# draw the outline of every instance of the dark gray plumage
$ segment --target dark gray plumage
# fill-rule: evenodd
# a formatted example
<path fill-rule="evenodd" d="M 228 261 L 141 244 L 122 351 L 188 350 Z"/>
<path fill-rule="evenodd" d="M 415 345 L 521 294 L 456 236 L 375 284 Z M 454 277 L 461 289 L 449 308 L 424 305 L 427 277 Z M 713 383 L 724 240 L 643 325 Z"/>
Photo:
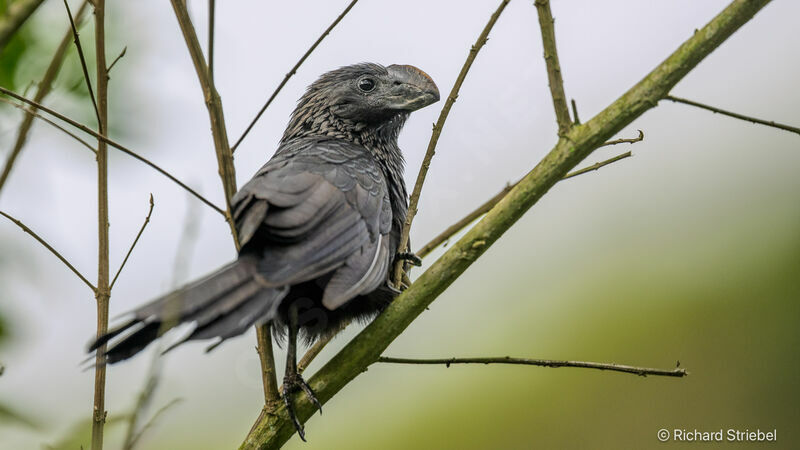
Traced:
<path fill-rule="evenodd" d="M 403 158 L 396 139 L 409 114 L 440 99 L 436 85 L 425 73 L 410 65 L 356 64 L 328 72 L 311 85 L 299 101 L 275 154 L 233 198 L 232 211 L 242 248 L 238 259 L 216 272 L 132 311 L 133 318 L 92 343 L 90 351 L 108 343 L 107 360 L 112 363 L 131 357 L 176 324 L 190 322 L 195 327 L 184 340 L 215 339 L 221 341 L 240 334 L 253 325 L 272 321 L 278 330 L 288 330 L 289 343 L 284 398 L 294 419 L 289 393 L 299 386 L 316 402 L 312 392 L 296 372 L 295 340 L 299 331 L 309 341 L 338 329 L 344 320 L 374 318 L 398 293 L 390 286 L 389 273 L 397 251 L 401 227 L 407 213 L 407 194 L 403 178 Z M 302 427 L 295 418 L 295 425 L 303 438 Z"/>

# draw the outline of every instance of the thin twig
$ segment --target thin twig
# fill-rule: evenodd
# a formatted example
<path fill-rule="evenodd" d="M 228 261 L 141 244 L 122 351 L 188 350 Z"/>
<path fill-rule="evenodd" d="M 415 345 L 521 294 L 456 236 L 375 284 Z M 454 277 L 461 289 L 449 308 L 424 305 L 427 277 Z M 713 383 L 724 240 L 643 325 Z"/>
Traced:
<path fill-rule="evenodd" d="M 537 9 L 544 50 L 544 57 L 546 65 L 550 89 L 557 121 L 558 127 L 558 135 L 563 136 L 569 129 L 572 125 L 564 91 L 563 82 L 555 40 L 554 21 L 550 8 L 549 0 L 537 0 L 534 2 Z"/>
<path fill-rule="evenodd" d="M 19 0 L 7 6 L 8 8 L 7 14 L 0 18 L 0 53 L 18 30 L 36 10 L 42 4 L 44 0 Z"/>
<path fill-rule="evenodd" d="M 203 92 L 208 113 L 217 158 L 219 174 L 222 181 L 226 206 L 225 214 L 237 251 L 240 247 L 237 231 L 231 215 L 231 201 L 237 190 L 237 184 L 232 152 L 228 140 L 223 109 L 220 97 L 212 80 L 209 75 L 208 67 L 184 0 L 171 0 L 175 15 L 181 30 Z"/>
<path fill-rule="evenodd" d="M 650 375 L 672 377 L 684 377 L 689 374 L 684 368 L 662 369 L 605 363 L 577 361 L 518 358 L 505 357 L 457 358 L 435 359 L 418 359 L 379 357 L 376 362 L 381 363 L 428 365 L 444 365 L 449 368 L 453 364 L 503 364 L 536 366 L 557 368 L 564 367 L 586 368 L 627 373 L 643 376 Z"/>
<path fill-rule="evenodd" d="M 92 86 L 85 58 L 76 25 L 70 9 L 67 0 L 64 0 L 64 4 L 68 15 L 72 32 L 74 42 L 76 47 L 84 77 L 90 98 L 92 102 L 98 123 L 98 125 L 101 121 L 97 103 Z"/>
<path fill-rule="evenodd" d="M 98 279 L 95 295 L 97 306 L 97 338 L 102 336 L 108 332 L 110 293 L 110 268 L 108 176 L 108 145 L 103 139 L 98 139 L 96 160 L 97 164 L 98 220 Z M 94 0 L 96 77 L 97 91 L 96 111 L 98 118 L 98 131 L 102 136 L 108 133 L 108 79 L 105 42 L 105 0 Z M 104 430 L 107 413 L 105 408 L 106 360 L 105 355 L 106 347 L 104 343 L 98 350 L 96 356 L 92 432 L 92 450 L 102 450 Z M 90 84 L 88 74 L 84 69 L 87 85 Z M 80 48 L 76 33 L 76 45 Z"/>
<path fill-rule="evenodd" d="M 14 98 L 43 111 L 96 138 L 140 161 L 146 164 L 172 181 L 214 210 L 225 217 L 226 215 L 225 211 L 218 207 L 210 201 L 166 171 L 154 163 L 136 153 L 135 152 L 82 124 L 37 102 L 30 100 L 3 87 L 0 87 L 0 93 Z"/>
<path fill-rule="evenodd" d="M 418 257 L 423 258 L 429 254 L 437 247 L 443 243 L 448 241 L 451 237 L 485 214 L 503 199 L 510 190 L 514 188 L 520 181 L 507 185 L 498 193 L 461 219 L 448 227 L 417 251 L 415 253 Z"/>
<path fill-rule="evenodd" d="M 22 110 L 33 119 L 34 118 L 42 120 L 57 129 L 65 133 L 86 147 L 91 151 L 96 154 L 96 149 L 83 139 L 48 118 L 30 110 L 19 104 L 5 98 L 0 98 L 0 102 L 2 102 Z M 3 175 L 7 176 L 10 172 L 11 166 L 14 162 L 9 158 L 5 167 L 8 171 L 7 173 L 4 169 Z M 3 184 L 8 178 L 0 178 L 0 188 L 2 188 Z"/>
<path fill-rule="evenodd" d="M 599 162 L 578 170 L 569 173 L 562 178 L 561 181 L 580 175 L 593 171 L 597 170 L 605 166 L 626 158 L 632 156 L 632 151 L 629 151 L 603 161 Z"/>
<path fill-rule="evenodd" d="M 38 86 L 37 92 L 34 96 L 34 101 L 41 103 L 51 91 L 53 83 L 59 72 L 65 57 L 72 33 L 71 27 L 66 33 L 59 44 Z M 8 156 L 6 162 L 0 175 L 0 191 L 8 179 L 16 161 L 26 142 L 28 134 L 32 126 L 35 113 L 35 109 L 29 108 L 21 108 L 26 112 L 17 132 L 17 137 L 14 146 Z M 75 17 L 75 21 L 80 23 L 87 9 L 88 2 L 84 1 L 79 8 Z M 85 144 L 85 142 L 68 132 L 67 133 Z M 94 151 L 93 147 L 89 147 Z"/>
<path fill-rule="evenodd" d="M 297 62 L 285 76 L 281 82 L 273 92 L 254 118 L 232 147 L 233 153 L 247 135 L 291 77 L 296 73 L 298 69 L 323 40 L 344 17 L 352 8 L 356 4 L 358 0 L 352 0 L 339 16 L 334 20 Z"/>
<path fill-rule="evenodd" d="M 22 229 L 24 232 L 29 234 L 60 260 L 82 281 L 93 291 L 96 290 L 95 286 L 85 277 L 63 256 L 41 237 L 19 220 L 0 210 L 0 215 L 5 217 Z"/>
<path fill-rule="evenodd" d="M 571 99 L 571 103 L 573 114 L 573 123 L 576 125 L 580 125 L 580 119 L 579 119 L 577 107 L 575 99 Z"/>
<path fill-rule="evenodd" d="M 503 199 L 521 180 L 512 184 L 506 185 L 501 191 L 464 217 L 447 228 L 416 252 L 417 257 L 423 258 L 429 254 L 437 247 L 448 240 L 454 235 L 485 214 Z M 633 154 L 629 151 L 624 153 L 584 168 L 569 173 L 562 178 L 562 181 L 600 168 L 631 156 Z"/>
<path fill-rule="evenodd" d="M 450 111 L 458 96 L 461 87 L 478 53 L 488 40 L 488 35 L 510 0 L 502 0 L 483 29 L 475 43 L 471 48 L 468 55 L 434 126 L 432 134 L 411 195 L 408 211 L 404 222 L 397 252 L 406 252 L 408 248 L 410 229 L 414 218 L 417 212 L 418 204 L 424 182 L 441 133 Z M 393 279 L 395 286 L 400 286 L 405 261 L 399 260 L 395 265 Z"/>
<path fill-rule="evenodd" d="M 110 284 L 109 290 L 113 290 L 113 288 L 118 278 L 139 240 L 150 221 L 151 217 L 154 207 L 154 200 L 153 195 L 151 192 L 149 202 L 149 210 L 143 223 L 140 229 L 130 247 L 126 255 L 112 280 Z"/>
<path fill-rule="evenodd" d="M 127 46 L 126 45 L 117 57 L 116 57 L 108 67 L 106 71 L 107 73 L 111 73 L 110 72 L 117 62 L 126 55 L 127 50 Z"/>
<path fill-rule="evenodd" d="M 669 95 L 667 95 L 663 99 L 678 103 L 681 103 L 696 107 L 731 117 L 741 120 L 747 121 L 755 124 L 759 124 L 788 131 L 796 134 L 800 134 L 800 128 L 795 127 L 771 121 L 764 120 L 724 110 L 690 100 Z"/>

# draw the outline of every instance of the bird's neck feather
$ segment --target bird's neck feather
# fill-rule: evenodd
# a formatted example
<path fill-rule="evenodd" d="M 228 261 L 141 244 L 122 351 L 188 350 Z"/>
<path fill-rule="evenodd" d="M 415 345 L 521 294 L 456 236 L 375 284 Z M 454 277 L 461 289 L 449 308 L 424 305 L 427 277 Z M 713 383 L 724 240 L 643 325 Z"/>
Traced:
<path fill-rule="evenodd" d="M 295 139 L 318 136 L 345 140 L 364 147 L 370 151 L 381 163 L 394 173 L 402 175 L 404 168 L 404 160 L 397 142 L 399 134 L 409 115 L 407 112 L 399 112 L 388 119 L 377 123 L 366 123 L 340 117 L 333 113 L 331 108 L 315 104 L 314 99 L 303 98 L 296 108 L 281 140 L 282 143 Z"/>

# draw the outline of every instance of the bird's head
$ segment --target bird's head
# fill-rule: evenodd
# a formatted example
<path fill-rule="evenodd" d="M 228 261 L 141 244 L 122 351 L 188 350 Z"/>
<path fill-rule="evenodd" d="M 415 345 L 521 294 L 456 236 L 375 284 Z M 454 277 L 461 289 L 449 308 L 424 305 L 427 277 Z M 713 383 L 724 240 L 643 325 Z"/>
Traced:
<path fill-rule="evenodd" d="M 397 123 L 399 129 L 409 113 L 436 102 L 440 98 L 438 88 L 430 77 L 420 69 L 409 65 L 392 65 L 385 67 L 378 64 L 364 63 L 342 67 L 324 74 L 310 86 L 299 102 L 284 136 L 284 140 L 290 137 L 313 135 L 333 135 L 344 132 L 360 132 L 368 128 L 374 128 Z"/>

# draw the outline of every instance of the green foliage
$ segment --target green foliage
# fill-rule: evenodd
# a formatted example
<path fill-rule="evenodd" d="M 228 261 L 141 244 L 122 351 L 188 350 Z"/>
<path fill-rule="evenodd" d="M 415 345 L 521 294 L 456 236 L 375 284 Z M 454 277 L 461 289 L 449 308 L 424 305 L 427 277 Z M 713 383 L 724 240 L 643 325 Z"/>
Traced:
<path fill-rule="evenodd" d="M 27 51 L 35 46 L 36 34 L 32 31 L 30 27 L 23 26 L 9 42 L 0 55 L 0 85 L 7 87 L 13 90 L 17 90 L 17 86 L 14 78 Z M 0 10 L 5 11 L 8 6 L 6 0 L 0 0 Z"/>

